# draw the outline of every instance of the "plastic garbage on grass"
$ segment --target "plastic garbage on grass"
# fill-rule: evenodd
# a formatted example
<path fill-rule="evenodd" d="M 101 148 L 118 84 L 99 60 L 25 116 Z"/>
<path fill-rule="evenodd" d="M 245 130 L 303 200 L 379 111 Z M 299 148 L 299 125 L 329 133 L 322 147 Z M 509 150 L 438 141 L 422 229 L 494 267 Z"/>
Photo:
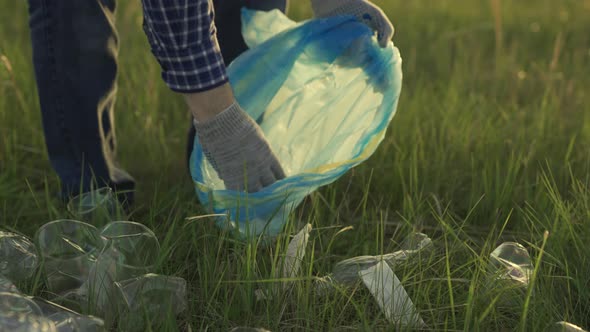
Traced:
<path fill-rule="evenodd" d="M 374 256 L 359 256 L 344 260 L 336 264 L 331 274 L 325 277 L 316 279 L 315 290 L 320 295 L 324 295 L 333 290 L 335 286 L 352 286 L 361 280 L 373 296 L 389 321 L 400 327 L 422 327 L 426 326 L 408 295 L 393 270 L 398 264 L 413 261 L 416 256 L 432 248 L 433 244 L 431 239 L 423 233 L 411 233 L 401 245 L 402 249 L 389 254 Z"/>
<path fill-rule="evenodd" d="M 73 198 L 68 202 L 67 209 L 74 217 L 97 226 L 102 226 L 106 224 L 117 217 L 123 215 L 112 188 L 104 187 L 99 189 L 81 194 Z"/>
<path fill-rule="evenodd" d="M 42 256 L 48 292 L 58 295 L 63 295 L 69 291 L 77 289 L 87 280 L 89 272 L 104 245 L 104 239 L 100 237 L 99 231 L 95 226 L 74 220 L 56 220 L 43 225 L 36 233 L 36 242 Z"/>
<path fill-rule="evenodd" d="M 286 256 L 283 263 L 282 277 L 287 278 L 295 278 L 298 274 L 301 267 L 301 264 L 305 254 L 309 238 L 309 233 L 311 232 L 312 228 L 311 224 L 306 224 L 298 234 L 293 237 L 287 248 Z M 288 282 L 283 285 L 286 287 L 290 284 Z"/>
<path fill-rule="evenodd" d="M 398 50 L 391 44 L 386 48 L 380 48 L 370 29 L 352 17 L 334 17 L 295 23 L 278 11 L 262 12 L 243 10 L 243 35 L 250 49 L 235 60 L 227 69 L 236 98 L 241 105 L 260 125 L 288 176 L 256 193 L 239 192 L 226 190 L 223 183 L 205 157 L 196 137 L 191 158 L 191 170 L 199 200 L 214 213 L 228 215 L 218 220 L 220 226 L 239 230 L 240 234 L 276 236 L 286 222 L 289 214 L 307 195 L 319 187 L 333 182 L 350 169 L 368 158 L 375 150 L 384 137 L 387 128 L 395 112 L 401 88 L 401 59 Z"/>
<path fill-rule="evenodd" d="M 23 332 L 59 332 L 52 321 L 44 317 L 32 314 L 23 314 L 9 311 L 0 313 L 0 328 L 2 331 Z"/>
<path fill-rule="evenodd" d="M 387 263 L 383 260 L 366 269 L 359 272 L 360 277 L 375 299 L 389 321 L 398 326 L 405 327 L 424 327 L 425 323 L 420 317 L 416 310 L 413 303 L 399 280 Z"/>
<path fill-rule="evenodd" d="M 40 299 L 36 302 L 44 307 L 43 317 L 49 317 L 58 331 L 101 331 L 114 325 L 122 309 L 126 312 L 130 319 L 123 324 L 128 324 L 137 312 L 146 308 L 138 305 L 146 305 L 152 313 L 172 306 L 175 314 L 186 309 L 186 283 L 183 279 L 151 274 L 155 268 L 156 261 L 160 255 L 160 247 L 156 236 L 150 229 L 139 223 L 124 221 L 113 221 L 99 229 L 92 225 L 76 220 L 57 220 L 44 225 L 37 231 L 35 239 L 42 255 L 43 268 L 48 292 L 53 300 L 59 304 Z M 2 290 L 17 290 L 9 280 L 0 278 L 0 286 Z M 141 330 L 147 322 L 142 320 L 134 319 L 133 329 Z M 77 314 L 72 308 L 98 315 L 102 319 Z M 130 298 L 134 298 L 133 307 L 129 307 Z M 153 300 L 155 296 L 159 297 L 158 301 Z M 66 306 L 71 309 L 66 309 L 58 304 Z M 134 293 L 132 289 L 140 289 Z M 170 301 L 165 301 L 167 296 Z"/>
<path fill-rule="evenodd" d="M 488 265 L 488 280 L 485 287 L 486 296 L 499 298 L 494 304 L 498 309 L 504 312 L 512 312 L 521 307 L 526 296 L 527 287 L 533 271 L 533 264 L 527 251 L 521 244 L 514 242 L 504 242 L 491 253 Z"/>
<path fill-rule="evenodd" d="M 36 297 L 32 299 L 39 307 L 44 318 L 48 318 L 53 323 L 56 328 L 57 332 L 100 332 L 105 331 L 104 321 L 97 317 L 81 315 L 71 310 L 44 299 Z"/>
<path fill-rule="evenodd" d="M 312 224 L 306 224 L 291 240 L 288 245 L 283 264 L 280 277 L 286 279 L 296 278 L 299 273 L 303 259 L 305 255 L 307 246 L 308 246 L 309 236 L 312 229 Z M 270 299 L 272 295 L 265 289 L 256 289 L 255 294 L 257 300 Z M 291 286 L 293 282 L 289 280 L 287 280 L 282 283 L 282 289 L 287 291 L 290 285 Z M 275 292 L 279 291 L 278 287 L 274 287 L 269 290 Z"/>
<path fill-rule="evenodd" d="M 103 228 L 100 234 L 105 241 L 102 250 L 88 273 L 88 278 L 81 287 L 79 293 L 91 299 L 90 303 L 94 306 L 93 310 L 104 317 L 109 322 L 114 319 L 117 309 L 113 302 L 115 287 L 115 282 L 137 277 L 153 271 L 160 251 L 159 243 L 154 233 L 141 223 L 118 221 L 110 223 Z"/>
<path fill-rule="evenodd" d="M 394 269 L 397 264 L 408 260 L 419 253 L 432 247 L 432 240 L 426 235 L 422 233 L 414 233 L 407 237 L 402 245 L 402 249 L 389 254 L 374 256 L 360 256 L 347 259 L 340 262 L 335 265 L 332 272 L 331 279 L 336 282 L 342 284 L 352 284 L 358 281 L 358 273 L 375 265 L 382 261 L 386 263 Z"/>
<path fill-rule="evenodd" d="M 169 314 L 177 315 L 183 312 L 187 308 L 186 295 L 186 281 L 181 278 L 165 276 L 153 274 L 147 274 L 139 277 L 118 282 L 114 282 L 117 292 L 119 314 L 126 319 L 119 326 L 129 331 L 142 331 L 148 320 L 156 320 L 160 317 Z"/>
<path fill-rule="evenodd" d="M 38 264 L 38 258 L 35 246 L 29 239 L 20 235 L 12 233 L 0 231 L 0 278 L 3 276 L 11 280 L 23 280 L 32 276 L 36 269 Z M 2 282 L 0 280 L 0 290 L 2 287 Z"/>
<path fill-rule="evenodd" d="M 528 285 L 530 277 L 533 271 L 533 267 L 531 259 L 528 252 L 521 244 L 514 242 L 504 242 L 493 251 L 490 256 L 490 268 L 499 272 L 499 278 L 512 280 L 524 286 Z"/>

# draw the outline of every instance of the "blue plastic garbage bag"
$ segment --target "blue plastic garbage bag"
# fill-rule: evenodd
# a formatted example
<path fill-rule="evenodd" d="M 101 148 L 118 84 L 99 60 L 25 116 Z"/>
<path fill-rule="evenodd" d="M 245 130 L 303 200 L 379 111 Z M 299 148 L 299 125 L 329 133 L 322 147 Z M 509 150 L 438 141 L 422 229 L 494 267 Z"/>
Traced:
<path fill-rule="evenodd" d="M 203 154 L 198 138 L 195 139 L 191 162 L 191 172 L 199 199 L 212 213 L 225 214 L 216 221 L 222 227 L 228 227 L 248 236 L 266 235 L 272 237 L 277 235 L 288 221 L 289 213 L 309 194 L 319 187 L 333 182 L 346 172 L 371 156 L 383 138 L 396 109 L 401 87 L 401 60 L 399 52 L 391 43 L 385 48 L 380 48 L 370 29 L 353 18 L 344 16 L 310 20 L 299 23 L 293 22 L 279 11 L 260 12 L 243 9 L 243 36 L 250 49 L 231 63 L 227 70 L 236 98 L 245 111 L 258 122 L 282 165 L 287 177 L 255 193 L 250 193 L 226 190 L 223 183 Z"/>

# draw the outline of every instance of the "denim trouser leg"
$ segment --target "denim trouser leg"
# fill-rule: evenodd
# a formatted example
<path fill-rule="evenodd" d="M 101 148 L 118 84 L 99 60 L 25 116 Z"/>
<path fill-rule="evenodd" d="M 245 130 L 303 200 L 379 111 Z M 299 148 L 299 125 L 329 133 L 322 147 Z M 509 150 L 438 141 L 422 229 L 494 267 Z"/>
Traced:
<path fill-rule="evenodd" d="M 215 13 L 215 23 L 217 30 L 217 36 L 221 51 L 226 65 L 229 65 L 233 60 L 248 48 L 242 37 L 241 30 L 241 9 L 244 5 L 249 8 L 268 11 L 268 10 L 277 9 L 286 12 L 288 0 L 213 0 Z M 195 130 L 191 123 L 188 134 L 187 151 L 187 160 L 189 160 L 192 151 L 195 134 Z"/>
<path fill-rule="evenodd" d="M 50 160 L 62 183 L 62 192 L 65 197 L 90 190 L 95 180 L 97 186 L 108 185 L 117 190 L 132 190 L 134 185 L 134 179 L 118 166 L 115 153 L 116 147 L 113 113 L 116 91 L 118 41 L 114 25 L 115 0 L 29 0 L 30 25 L 34 64 L 46 143 Z"/>

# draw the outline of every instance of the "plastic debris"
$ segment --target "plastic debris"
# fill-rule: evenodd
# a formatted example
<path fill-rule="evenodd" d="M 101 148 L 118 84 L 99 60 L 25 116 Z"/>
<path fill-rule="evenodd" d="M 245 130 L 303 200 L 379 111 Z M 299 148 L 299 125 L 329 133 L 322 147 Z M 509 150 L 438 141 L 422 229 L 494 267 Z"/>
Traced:
<path fill-rule="evenodd" d="M 426 325 L 420 317 L 407 293 L 399 280 L 387 263 L 381 261 L 376 264 L 366 269 L 359 272 L 360 277 L 375 299 L 389 321 L 398 326 L 405 327 L 422 327 Z"/>
<path fill-rule="evenodd" d="M 117 297 L 119 300 L 119 315 L 124 318 L 123 323 L 127 330 L 134 330 L 143 331 L 148 319 L 164 315 L 170 313 L 177 315 L 185 311 L 187 307 L 186 292 L 187 285 L 184 279 L 176 277 L 172 277 L 154 274 L 148 274 L 135 278 L 114 283 L 118 292 Z"/>
<path fill-rule="evenodd" d="M 43 225 L 38 231 L 36 235 L 36 241 L 39 247 L 43 260 L 43 264 L 47 281 L 47 287 L 49 291 L 57 295 L 79 288 L 87 278 L 89 270 L 93 265 L 104 243 L 100 236 L 98 231 L 94 226 L 75 220 L 57 220 Z"/>
<path fill-rule="evenodd" d="M 409 235 L 404 241 L 401 246 L 401 250 L 405 252 L 408 256 L 418 251 L 426 249 L 432 246 L 432 241 L 425 233 L 416 232 Z"/>
<path fill-rule="evenodd" d="M 533 268 L 532 262 L 528 252 L 521 244 L 514 242 L 504 242 L 493 251 L 490 256 L 489 268 L 499 279 L 511 280 L 523 286 L 527 286 L 530 278 L 532 276 Z"/>
<path fill-rule="evenodd" d="M 243 36 L 250 49 L 228 65 L 228 74 L 237 100 L 247 113 L 258 122 L 271 145 L 287 176 L 256 193 L 249 193 L 227 190 L 210 163 L 206 159 L 197 137 L 194 142 L 190 165 L 196 191 L 202 205 L 211 209 L 210 213 L 228 215 L 218 219 L 218 226 L 235 230 L 246 236 L 264 235 L 272 238 L 279 234 L 288 220 L 291 211 L 301 203 L 306 196 L 320 187 L 331 183 L 372 155 L 384 137 L 389 124 L 395 113 L 401 89 L 401 57 L 397 48 L 390 44 L 384 49 L 379 46 L 370 28 L 352 17 L 340 16 L 310 20 L 297 24 L 278 11 L 252 11 L 244 9 L 242 13 Z"/>
<path fill-rule="evenodd" d="M 104 321 L 96 317 L 81 315 L 69 309 L 52 302 L 36 297 L 32 300 L 38 305 L 42 312 L 43 316 L 53 322 L 58 332 L 100 332 L 105 331 Z"/>
<path fill-rule="evenodd" d="M 121 213 L 117 200 L 111 188 L 105 187 L 96 190 L 84 193 L 73 198 L 68 202 L 67 207 L 68 211 L 76 218 L 94 225 L 101 226 L 119 217 Z"/>
<path fill-rule="evenodd" d="M 587 331 L 578 326 L 575 325 L 564 321 L 560 321 L 551 326 L 549 330 L 551 332 L 587 332 Z"/>
<path fill-rule="evenodd" d="M 12 233 L 0 231 L 0 276 L 4 276 L 11 280 L 24 280 L 32 276 L 38 267 L 38 258 L 35 246 L 30 240 L 23 236 Z"/>
<path fill-rule="evenodd" d="M 423 251 L 432 248 L 432 240 L 426 235 L 422 233 L 413 233 L 407 237 L 402 246 L 402 250 L 397 251 L 389 254 L 374 256 L 360 256 L 347 259 L 336 264 L 333 269 L 331 277 L 336 282 L 343 284 L 355 284 L 358 280 L 358 273 L 383 261 L 387 263 L 394 270 L 396 265 L 406 261 Z"/>
<path fill-rule="evenodd" d="M 95 311 L 106 319 L 107 325 L 113 322 L 117 309 L 113 302 L 115 297 L 115 282 L 137 277 L 153 271 L 160 249 L 159 243 L 154 233 L 144 225 L 134 222 L 118 221 L 110 223 L 103 228 L 101 235 L 106 240 L 105 245 L 88 274 L 88 278 L 80 288 L 79 294 L 87 297 L 89 306 L 88 310 Z"/>
<path fill-rule="evenodd" d="M 298 275 L 303 258 L 304 258 L 309 238 L 309 233 L 311 232 L 312 228 L 311 224 L 306 224 L 291 240 L 288 245 L 283 263 L 283 267 L 281 271 L 281 278 L 287 279 L 294 278 Z M 258 289 L 254 292 L 257 301 L 272 299 L 272 292 L 278 292 L 279 288 L 272 288 L 270 289 Z M 284 291 L 293 283 L 291 281 L 287 280 L 282 283 Z"/>
<path fill-rule="evenodd" d="M 0 232 L 0 312 L 0 331 L 69 332 L 102 332 L 111 327 L 117 318 L 126 329 L 139 331 L 145 322 L 145 313 L 157 318 L 169 307 L 175 315 L 186 310 L 186 281 L 180 278 L 151 274 L 159 257 L 160 245 L 153 231 L 139 223 L 124 221 L 110 222 L 100 230 L 90 224 L 75 220 L 55 220 L 44 225 L 36 232 L 35 241 L 40 250 L 48 293 L 56 303 L 39 297 L 28 297 L 20 293 L 12 280 L 22 281 L 34 274 L 38 264 L 35 246 L 26 238 L 16 234 Z M 101 318 L 79 314 L 80 309 L 101 315 Z M 119 316 L 120 312 L 125 312 L 124 316 Z"/>
<path fill-rule="evenodd" d="M 16 293 L 2 292 L 0 295 L 0 313 L 7 313 L 9 312 L 17 314 L 34 315 L 42 316 L 42 312 L 38 305 L 30 299 L 22 295 Z"/>
<path fill-rule="evenodd" d="M 311 224 L 308 224 L 302 228 L 302 230 L 296 235 L 295 235 L 289 244 L 287 250 L 283 265 L 282 274 L 282 278 L 291 278 L 296 277 L 299 272 L 301 265 L 301 263 L 305 255 L 307 245 L 309 238 L 309 233 L 311 232 L 312 228 Z"/>
<path fill-rule="evenodd" d="M 0 311 L 0 331 L 23 332 L 59 332 L 53 322 L 47 318 L 32 314 L 25 314 L 8 311 L 4 312 Z"/>

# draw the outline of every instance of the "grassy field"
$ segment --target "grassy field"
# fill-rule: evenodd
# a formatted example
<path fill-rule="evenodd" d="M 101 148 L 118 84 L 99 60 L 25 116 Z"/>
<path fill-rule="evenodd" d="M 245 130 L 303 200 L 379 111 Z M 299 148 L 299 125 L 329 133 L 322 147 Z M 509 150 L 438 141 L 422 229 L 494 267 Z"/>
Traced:
<path fill-rule="evenodd" d="M 359 285 L 321 298 L 312 291 L 313 278 L 328 274 L 336 262 L 351 257 L 396 251 L 406 235 L 415 230 L 427 233 L 434 241 L 433 253 L 395 271 L 430 329 L 477 331 L 542 331 L 553 322 L 565 320 L 590 329 L 590 66 L 590 0 L 489 1 L 485 0 L 380 0 L 380 4 L 397 28 L 394 40 L 404 59 L 404 85 L 398 110 L 385 139 L 374 156 L 335 183 L 314 194 L 298 211 L 314 228 L 300 278 L 292 291 L 257 303 L 253 290 L 270 282 L 294 226 L 270 248 L 239 242 L 221 233 L 207 221 L 186 222 L 186 217 L 202 214 L 184 165 L 184 148 L 188 114 L 181 99 L 164 86 L 141 29 L 140 1 L 120 1 L 117 20 L 121 40 L 117 127 L 121 163 L 138 179 L 138 201 L 130 219 L 146 224 L 158 233 L 163 252 L 157 272 L 183 277 L 189 282 L 189 309 L 185 318 L 194 330 L 224 331 L 236 326 L 256 326 L 274 330 L 387 330 L 391 327 L 365 288 Z M 32 236 L 40 224 L 69 215 L 54 197 L 58 190 L 58 179 L 50 167 L 45 150 L 31 59 L 25 1 L 0 0 L 0 141 L 0 227 Z M 535 266 L 534 279 L 514 304 L 505 301 L 513 291 L 490 287 L 486 271 L 490 252 L 503 241 L 518 241 L 529 250 Z M 43 286 L 38 281 L 18 284 L 27 293 L 39 293 Z M 291 8 L 290 15 L 297 19 L 309 18 L 309 7 Z M 165 329 L 175 330 L 172 320 Z M 355 228 L 340 233 L 347 225 Z"/>

